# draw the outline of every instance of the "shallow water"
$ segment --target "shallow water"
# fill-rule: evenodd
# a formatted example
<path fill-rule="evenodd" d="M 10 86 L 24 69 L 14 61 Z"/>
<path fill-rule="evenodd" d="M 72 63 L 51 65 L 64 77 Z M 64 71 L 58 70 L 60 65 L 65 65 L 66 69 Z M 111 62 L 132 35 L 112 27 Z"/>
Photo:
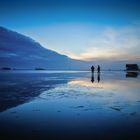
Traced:
<path fill-rule="evenodd" d="M 92 76 L 90 72 L 84 71 L 80 72 L 80 71 L 31 71 L 1 71 L 0 74 L 0 136 L 1 138 L 34 139 L 79 139 L 118 139 L 140 139 L 140 78 L 138 73 L 128 73 L 121 71 L 105 71 L 99 74 L 95 72 Z"/>

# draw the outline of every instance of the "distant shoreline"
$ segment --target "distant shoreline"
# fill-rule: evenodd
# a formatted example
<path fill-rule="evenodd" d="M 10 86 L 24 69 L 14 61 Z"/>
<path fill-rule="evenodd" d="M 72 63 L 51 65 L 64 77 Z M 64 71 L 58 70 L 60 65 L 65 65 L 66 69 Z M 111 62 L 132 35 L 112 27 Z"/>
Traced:
<path fill-rule="evenodd" d="M 0 69 L 0 71 L 83 71 L 90 72 L 90 70 L 81 70 L 79 69 L 80 70 L 76 69 L 75 70 L 73 69 L 69 70 L 67 69 L 68 70 L 62 69 L 14 69 L 10 68 L 12 69 Z M 102 69 L 101 71 L 118 71 L 131 72 L 140 72 L 140 70 L 114 70 L 108 69 L 110 70 L 106 69 Z M 94 71 L 97 72 L 97 70 Z"/>

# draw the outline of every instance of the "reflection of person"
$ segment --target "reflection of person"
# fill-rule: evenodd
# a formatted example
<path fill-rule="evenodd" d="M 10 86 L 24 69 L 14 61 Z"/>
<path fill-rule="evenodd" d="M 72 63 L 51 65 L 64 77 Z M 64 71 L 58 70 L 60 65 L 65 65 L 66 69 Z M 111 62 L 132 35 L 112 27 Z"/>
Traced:
<path fill-rule="evenodd" d="M 99 64 L 97 69 L 98 73 L 100 73 L 100 68 Z"/>
<path fill-rule="evenodd" d="M 92 65 L 91 70 L 92 74 L 94 71 L 94 66 Z"/>
<path fill-rule="evenodd" d="M 99 84 L 100 81 L 100 73 L 98 71 L 98 77 L 97 78 Z"/>
<path fill-rule="evenodd" d="M 92 84 L 94 81 L 94 73 L 92 71 L 91 80 Z"/>

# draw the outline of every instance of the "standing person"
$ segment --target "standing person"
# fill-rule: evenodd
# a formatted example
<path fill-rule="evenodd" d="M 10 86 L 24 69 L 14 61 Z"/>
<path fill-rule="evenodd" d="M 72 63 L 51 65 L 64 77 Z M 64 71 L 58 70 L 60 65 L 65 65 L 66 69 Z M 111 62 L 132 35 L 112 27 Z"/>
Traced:
<path fill-rule="evenodd" d="M 99 64 L 97 69 L 98 73 L 100 73 L 100 68 Z"/>
<path fill-rule="evenodd" d="M 94 66 L 92 64 L 91 71 L 93 74 L 94 72 Z"/>
<path fill-rule="evenodd" d="M 94 69 L 95 69 L 93 65 L 91 67 L 91 74 L 92 72 L 91 79 L 92 84 L 94 81 Z"/>

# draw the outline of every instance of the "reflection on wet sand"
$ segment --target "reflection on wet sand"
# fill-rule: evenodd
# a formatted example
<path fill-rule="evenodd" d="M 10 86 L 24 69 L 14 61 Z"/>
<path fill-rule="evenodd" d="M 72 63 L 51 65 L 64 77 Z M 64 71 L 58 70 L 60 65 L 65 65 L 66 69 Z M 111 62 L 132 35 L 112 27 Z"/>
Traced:
<path fill-rule="evenodd" d="M 46 80 L 45 76 L 40 74 L 39 75 L 35 74 L 34 73 L 34 77 L 32 73 L 31 74 L 30 73 L 26 79 L 26 74 L 20 74 L 18 78 L 17 76 L 13 74 L 8 74 L 12 77 L 9 79 L 7 75 L 3 76 L 1 76 L 0 91 L 1 91 L 0 96 L 0 112 L 5 111 L 5 110 L 30 101 L 41 94 L 43 92 L 54 88 L 55 86 L 53 85 L 66 84 L 74 86 L 72 85 L 78 85 L 81 89 L 84 87 L 88 87 L 92 89 L 92 88 L 108 90 L 118 90 L 120 89 L 129 94 L 131 90 L 133 94 L 134 97 L 135 93 L 133 93 L 133 90 L 135 90 L 139 89 L 139 82 L 135 81 L 131 81 L 123 79 L 121 80 L 115 80 L 115 76 L 114 79 L 110 79 L 108 76 L 109 80 L 102 80 L 100 79 L 104 79 L 105 75 L 102 73 L 93 73 L 92 72 L 91 77 L 87 78 L 89 77 L 85 75 L 82 77 L 81 74 L 78 80 L 76 75 L 73 79 L 69 80 L 63 79 L 65 80 L 60 80 L 60 78 L 53 79 L 53 77 L 50 77 L 50 80 Z M 137 78 L 139 73 L 137 72 L 128 72 L 125 77 L 132 77 Z M 63 72 L 62 74 L 59 74 L 59 76 L 64 76 Z M 46 75 L 47 78 L 50 75 Z"/>
<path fill-rule="evenodd" d="M 98 73 L 98 79 L 97 77 L 98 80 L 98 84 L 100 81 L 100 73 Z"/>
<path fill-rule="evenodd" d="M 15 107 L 22 104 L 32 101 L 35 97 L 37 97 L 44 91 L 50 90 L 50 89 L 54 88 L 54 85 L 61 84 L 65 84 L 69 81 L 67 80 L 58 80 L 60 79 L 53 80 L 53 78 L 49 80 L 45 79 L 45 75 L 40 74 L 40 75 L 37 74 L 33 75 L 33 73 L 28 74 L 28 78 L 26 74 L 27 73 L 21 73 L 17 75 L 19 76 L 13 74 L 8 73 L 7 75 L 4 75 L 0 74 L 1 81 L 0 82 L 0 112 L 2 112 L 10 108 Z M 8 74 L 10 75 L 9 77 L 7 76 Z M 48 76 L 47 74 L 46 77 Z M 9 78 L 10 77 L 10 80 Z"/>
<path fill-rule="evenodd" d="M 94 77 L 94 73 L 92 73 L 91 76 L 91 81 L 93 84 L 95 80 Z M 100 81 L 100 73 L 97 73 L 97 80 L 99 84 Z"/>
<path fill-rule="evenodd" d="M 137 78 L 139 74 L 138 72 L 127 72 L 126 74 L 126 78 L 130 77 L 135 78 Z"/>
<path fill-rule="evenodd" d="M 0 130 L 2 135 L 6 137 L 5 139 L 12 134 L 13 138 L 20 139 L 25 135 L 25 139 L 49 139 L 49 136 L 55 136 L 58 140 L 61 136 L 66 139 L 68 137 L 68 134 L 73 137 L 70 139 L 87 139 L 87 136 L 97 140 L 99 135 L 101 137 L 98 139 L 113 139 L 119 135 L 116 139 L 126 138 L 135 139 L 136 136 L 140 138 L 139 132 L 140 128 L 140 113 L 139 109 L 140 105 L 140 96 L 139 92 L 140 88 L 140 78 L 125 78 L 125 72 L 108 72 L 95 73 L 92 76 L 90 72 L 83 74 L 83 73 L 78 76 L 78 72 L 77 74 L 64 75 L 64 73 L 60 75 L 42 75 L 42 79 L 40 76 L 29 74 L 27 79 L 22 76 L 22 78 L 15 77 L 11 82 L 20 83 L 20 85 L 13 84 L 9 83 L 10 90 L 7 90 L 8 84 L 7 82 L 1 86 L 1 90 L 4 94 L 1 94 L 0 98 L 5 101 L 5 106 L 7 99 L 17 101 L 23 98 L 28 99 L 36 98 L 25 104 L 25 102 L 19 102 L 15 104 L 17 105 L 22 104 L 13 108 L 12 102 L 4 109 L 11 108 L 0 113 Z M 3 98 L 2 95 L 6 95 L 6 91 L 7 91 L 7 97 Z M 11 94 L 14 90 L 17 94 Z M 106 136 L 102 135 L 105 130 Z M 11 99 L 15 96 L 19 98 Z M 49 80 L 45 79 L 50 76 Z M 19 90 L 16 90 L 18 86 Z M 40 95 L 40 89 L 42 93 Z M 8 96 L 13 95 L 10 97 Z"/>
<path fill-rule="evenodd" d="M 98 75 L 95 74 L 96 77 L 97 75 L 97 82 L 95 79 L 94 83 L 93 83 L 87 79 L 79 80 L 81 79 L 74 80 L 67 83 L 70 85 L 77 86 L 82 89 L 84 90 L 84 87 L 88 87 L 90 89 L 90 93 L 93 94 L 97 92 L 102 92 L 102 95 L 106 96 L 107 94 L 104 95 L 104 93 L 108 92 L 114 94 L 115 92 L 117 96 L 121 96 L 125 99 L 131 101 L 137 100 L 140 99 L 138 92 L 139 94 L 139 86 L 140 88 L 139 79 L 138 81 L 136 80 L 117 79 L 105 79 L 100 81 L 100 75 L 96 74 Z M 91 77 L 91 81 L 93 78 L 94 77 Z M 114 99 L 115 101 L 115 98 Z"/>
<path fill-rule="evenodd" d="M 94 73 L 92 73 L 91 77 L 91 81 L 93 84 L 94 80 Z"/>

